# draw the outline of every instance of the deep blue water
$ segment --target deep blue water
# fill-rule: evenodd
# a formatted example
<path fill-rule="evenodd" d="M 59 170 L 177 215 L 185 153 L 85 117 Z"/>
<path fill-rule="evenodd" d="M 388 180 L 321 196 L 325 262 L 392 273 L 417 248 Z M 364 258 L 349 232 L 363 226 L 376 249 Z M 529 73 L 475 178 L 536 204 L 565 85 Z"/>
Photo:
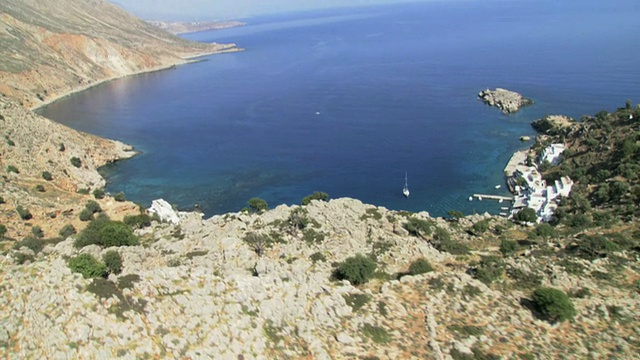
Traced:
<path fill-rule="evenodd" d="M 240 210 L 252 196 L 267 200 L 270 205 L 299 203 L 301 198 L 318 189 L 335 197 L 350 196 L 379 206 L 444 215 L 449 210 L 498 212 L 498 203 L 466 200 L 473 193 L 505 193 L 493 187 L 503 183 L 502 169 L 515 150 L 528 146 L 517 139 L 522 135 L 534 135 L 530 122 L 547 114 L 566 114 L 574 117 L 622 107 L 627 99 L 640 102 L 640 25 L 640 2 L 633 0 L 611 2 L 591 1 L 481 1 L 437 2 L 301 13 L 249 19 L 246 27 L 188 35 L 189 39 L 208 42 L 234 42 L 247 51 L 206 57 L 204 61 L 165 71 L 116 80 L 64 99 L 38 111 L 43 115 L 75 128 L 135 145 L 143 154 L 105 169 L 109 192 L 125 191 L 128 199 L 148 205 L 153 198 L 163 198 L 185 210 L 198 203 L 208 215 Z M 505 87 L 533 98 L 536 104 L 508 117 L 476 100 L 477 92 L 488 87 Z M 406 170 L 412 195 L 408 200 L 401 195 Z"/>

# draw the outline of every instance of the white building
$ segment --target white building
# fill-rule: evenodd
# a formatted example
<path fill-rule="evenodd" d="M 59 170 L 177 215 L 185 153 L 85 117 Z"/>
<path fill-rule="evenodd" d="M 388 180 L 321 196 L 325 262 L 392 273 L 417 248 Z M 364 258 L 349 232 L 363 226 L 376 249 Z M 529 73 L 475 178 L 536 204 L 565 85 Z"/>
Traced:
<path fill-rule="evenodd" d="M 565 148 L 564 144 L 552 144 L 545 148 L 542 152 L 540 160 L 540 163 L 547 161 L 553 165 L 557 165 L 560 161 L 560 157 Z"/>

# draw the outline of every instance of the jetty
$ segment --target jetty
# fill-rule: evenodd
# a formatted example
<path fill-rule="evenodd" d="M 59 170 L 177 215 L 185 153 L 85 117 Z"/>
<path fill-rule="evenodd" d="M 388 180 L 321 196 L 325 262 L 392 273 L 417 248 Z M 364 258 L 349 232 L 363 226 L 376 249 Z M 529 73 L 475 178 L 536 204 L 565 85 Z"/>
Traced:
<path fill-rule="evenodd" d="M 479 200 L 488 199 L 493 200 L 497 200 L 501 202 L 504 201 L 513 201 L 514 199 L 513 197 L 503 196 L 498 195 L 478 194 L 473 194 L 473 197 L 478 199 Z"/>

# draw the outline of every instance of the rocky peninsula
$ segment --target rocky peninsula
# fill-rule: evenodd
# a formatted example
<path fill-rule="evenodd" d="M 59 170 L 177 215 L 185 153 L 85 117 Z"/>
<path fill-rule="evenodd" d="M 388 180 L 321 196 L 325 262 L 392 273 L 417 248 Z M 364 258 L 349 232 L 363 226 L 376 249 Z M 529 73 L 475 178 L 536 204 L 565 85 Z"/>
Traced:
<path fill-rule="evenodd" d="M 532 100 L 526 98 L 519 93 L 500 88 L 496 88 L 495 90 L 486 89 L 478 93 L 478 98 L 486 104 L 490 106 L 494 106 L 501 110 L 505 114 L 515 113 L 523 107 L 532 104 Z"/>

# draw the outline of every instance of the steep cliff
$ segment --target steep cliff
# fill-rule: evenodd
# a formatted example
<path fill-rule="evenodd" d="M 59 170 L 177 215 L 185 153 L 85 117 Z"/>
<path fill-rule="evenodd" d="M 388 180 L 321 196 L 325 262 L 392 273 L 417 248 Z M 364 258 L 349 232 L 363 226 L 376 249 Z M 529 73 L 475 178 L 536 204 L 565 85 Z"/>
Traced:
<path fill-rule="evenodd" d="M 108 2 L 100 0 L 63 0 L 59 1 L 5 0 L 0 3 L 0 89 L 0 93 L 18 99 L 27 107 L 38 106 L 49 100 L 105 80 L 182 63 L 185 58 L 200 54 L 232 50 L 236 45 L 206 44 L 193 43 L 172 35 L 129 14 Z"/>

